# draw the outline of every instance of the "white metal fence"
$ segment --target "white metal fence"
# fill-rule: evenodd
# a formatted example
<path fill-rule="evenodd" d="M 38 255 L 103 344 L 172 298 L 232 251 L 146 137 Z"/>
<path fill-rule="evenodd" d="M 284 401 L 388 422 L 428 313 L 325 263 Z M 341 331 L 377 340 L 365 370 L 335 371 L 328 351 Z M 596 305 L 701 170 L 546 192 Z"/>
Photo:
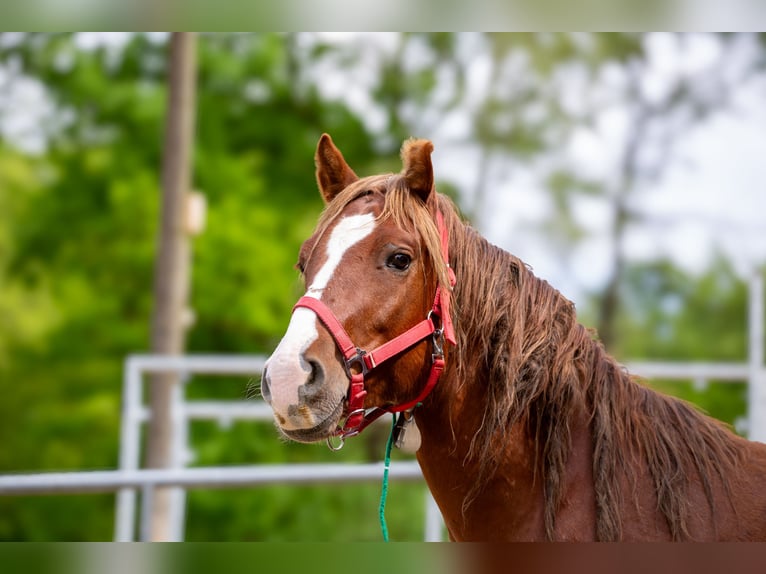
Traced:
<path fill-rule="evenodd" d="M 143 375 L 149 372 L 170 371 L 181 373 L 184 377 L 194 374 L 221 374 L 260 377 L 265 358 L 258 356 L 196 356 L 168 357 L 137 355 L 128 358 L 125 363 L 121 427 L 119 469 L 115 471 L 0 475 L 0 495 L 117 492 L 115 520 L 115 541 L 132 541 L 136 536 L 137 492 L 141 491 L 141 503 L 139 538 L 146 541 L 153 489 L 164 486 L 175 487 L 171 507 L 171 539 L 182 540 L 185 520 L 185 491 L 191 488 L 215 488 L 304 483 L 379 481 L 382 475 L 382 464 L 342 464 L 270 465 L 188 468 L 190 449 L 188 442 L 189 426 L 192 420 L 216 420 L 224 424 L 236 419 L 271 420 L 271 410 L 261 401 L 189 401 L 184 398 L 184 384 L 177 385 L 171 413 L 174 429 L 174 438 L 172 468 L 163 470 L 140 469 L 141 426 L 148 420 L 148 411 L 142 398 Z M 766 372 L 764 366 L 764 288 L 761 273 L 755 273 L 750 283 L 748 363 L 698 363 L 634 362 L 628 365 L 629 371 L 649 379 L 691 380 L 700 383 L 712 380 L 724 382 L 746 381 L 748 385 L 748 411 L 745 429 L 750 439 L 766 442 Z M 427 495 L 424 540 L 441 540 L 443 529 L 440 513 L 431 497 Z M 394 462 L 390 477 L 394 480 L 423 480 L 416 462 Z"/>
<path fill-rule="evenodd" d="M 127 358 L 124 369 L 120 438 L 119 469 L 114 471 L 94 471 L 0 476 L 0 495 L 61 494 L 104 492 L 116 492 L 114 541 L 120 541 L 149 540 L 149 521 L 154 489 L 161 487 L 172 487 L 170 506 L 170 541 L 183 541 L 187 488 L 226 488 L 282 484 L 309 484 L 379 482 L 383 475 L 383 464 L 270 464 L 193 468 L 186 467 L 192 457 L 188 441 L 190 425 L 193 420 L 214 420 L 225 426 L 235 420 L 272 421 L 271 409 L 261 400 L 216 401 L 206 400 L 187 400 L 184 391 L 190 376 L 195 374 L 234 375 L 259 378 L 265 362 L 264 356 L 219 355 L 170 357 L 147 355 L 134 355 Z M 150 414 L 143 397 L 144 375 L 155 372 L 175 372 L 180 374 L 182 383 L 175 386 L 171 410 L 173 429 L 173 444 L 171 450 L 171 469 L 141 469 L 141 430 Z M 426 489 L 424 541 L 438 541 L 442 539 L 443 523 L 437 506 Z M 391 466 L 390 477 L 392 481 L 424 481 L 416 461 L 396 461 Z M 141 508 L 136 508 L 140 491 Z"/>
<path fill-rule="evenodd" d="M 142 391 L 144 375 L 153 372 L 175 372 L 180 374 L 183 382 L 175 387 L 171 410 L 174 443 L 171 449 L 171 465 L 178 488 L 172 490 L 170 506 L 170 540 L 183 540 L 185 517 L 185 484 L 180 480 L 188 480 L 203 469 L 185 469 L 191 458 L 188 440 L 190 424 L 193 420 L 215 420 L 224 425 L 236 420 L 272 421 L 271 409 L 260 400 L 216 401 L 186 400 L 184 391 L 185 381 L 193 374 L 242 375 L 259 379 L 265 362 L 263 356 L 190 356 L 172 357 L 137 355 L 127 359 L 125 367 L 120 455 L 120 469 L 140 477 L 140 447 L 141 425 L 148 420 L 149 413 L 143 402 Z M 337 464 L 290 465 L 259 465 L 237 469 L 229 467 L 213 469 L 217 482 L 215 486 L 239 486 L 246 485 L 279 484 L 293 482 L 312 483 L 366 481 L 379 481 L 383 473 L 382 464 Z M 118 491 L 115 518 L 115 541 L 129 541 L 134 539 L 136 518 L 136 488 L 124 487 Z M 154 488 L 161 485 L 149 475 L 141 487 L 140 540 L 149 540 L 148 522 Z M 426 498 L 426 523 L 423 536 L 427 540 L 441 540 L 441 518 L 429 493 Z M 394 462 L 391 474 L 392 479 L 423 480 L 417 462 Z"/>

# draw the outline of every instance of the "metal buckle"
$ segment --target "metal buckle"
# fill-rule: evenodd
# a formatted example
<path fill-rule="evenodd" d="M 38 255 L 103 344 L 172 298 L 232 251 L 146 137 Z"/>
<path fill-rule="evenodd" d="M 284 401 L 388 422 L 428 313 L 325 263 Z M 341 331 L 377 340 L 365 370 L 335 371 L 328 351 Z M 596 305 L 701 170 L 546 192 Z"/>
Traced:
<path fill-rule="evenodd" d="M 428 313 L 426 318 L 432 321 L 435 329 L 432 335 L 433 350 L 432 359 L 434 361 L 438 358 L 444 359 L 444 334 L 441 317 L 431 309 Z M 438 325 L 433 321 L 433 317 L 438 317 Z"/>
<path fill-rule="evenodd" d="M 350 379 L 353 375 L 352 368 L 355 364 L 359 366 L 359 372 L 363 377 L 367 375 L 368 369 L 364 358 L 367 352 L 357 347 L 355 355 L 349 358 L 344 360 L 345 369 Z"/>
<path fill-rule="evenodd" d="M 442 328 L 438 328 L 440 329 L 435 330 L 432 336 L 433 350 L 432 356 L 432 360 L 439 358 L 444 359 L 444 333 Z"/>

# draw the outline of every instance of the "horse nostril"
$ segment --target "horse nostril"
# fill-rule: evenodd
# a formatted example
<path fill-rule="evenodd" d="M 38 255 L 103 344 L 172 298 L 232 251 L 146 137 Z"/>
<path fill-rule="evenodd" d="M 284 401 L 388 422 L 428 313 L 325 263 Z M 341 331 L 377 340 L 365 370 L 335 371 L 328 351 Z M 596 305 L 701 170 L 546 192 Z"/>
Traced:
<path fill-rule="evenodd" d="M 308 385 L 320 385 L 324 380 L 324 373 L 323 369 L 319 363 L 313 360 L 309 360 L 308 363 L 311 370 L 309 378 L 307 382 Z"/>
<path fill-rule="evenodd" d="M 263 398 L 267 403 L 271 404 L 271 395 L 270 388 L 271 384 L 267 368 L 264 368 L 261 379 L 261 394 Z"/>

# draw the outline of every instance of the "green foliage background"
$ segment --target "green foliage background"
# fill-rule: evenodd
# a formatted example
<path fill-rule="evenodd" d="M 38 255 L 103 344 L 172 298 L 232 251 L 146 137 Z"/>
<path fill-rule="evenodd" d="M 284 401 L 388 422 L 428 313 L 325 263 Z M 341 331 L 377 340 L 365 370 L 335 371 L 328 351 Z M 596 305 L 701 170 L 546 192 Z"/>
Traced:
<path fill-rule="evenodd" d="M 128 354 L 147 350 L 159 198 L 159 175 L 166 90 L 166 40 L 155 36 L 135 35 L 121 48 L 81 49 L 72 35 L 36 35 L 0 43 L 0 62 L 20 76 L 43 83 L 60 120 L 41 127 L 47 142 L 44 153 L 28 153 L 0 140 L 0 467 L 0 473 L 116 468 L 123 360 Z M 197 319 L 188 336 L 188 352 L 269 353 L 281 335 L 301 286 L 293 267 L 300 242 L 310 233 L 322 205 L 315 188 L 312 159 L 318 136 L 326 130 L 340 143 L 350 164 L 362 174 L 396 169 L 396 147 L 414 128 L 399 106 L 405 99 L 425 108 L 434 102 L 435 70 L 402 67 L 402 53 L 385 61 L 373 97 L 388 113 L 384 133 L 375 133 L 343 102 L 322 96 L 320 65 L 355 61 L 349 50 L 319 41 L 306 51 L 295 34 L 204 35 L 199 43 L 198 109 L 193 182 L 208 198 L 208 226 L 193 244 L 192 306 Z M 729 265 L 720 257 L 704 277 L 690 277 L 666 262 L 631 267 L 621 286 L 624 300 L 618 320 L 621 337 L 616 353 L 622 358 L 744 360 L 746 289 Z M 187 540 L 347 541 L 380 540 L 377 518 L 379 484 L 352 486 L 281 487 L 188 493 Z M 269 424 L 236 424 L 227 429 L 200 423 L 191 430 L 198 465 L 380 460 L 385 445 L 385 429 L 351 443 L 339 458 L 323 448 L 281 443 Z M 109 540 L 113 531 L 113 495 L 0 498 L 0 540 Z M 504 103 L 491 96 L 480 111 L 475 138 L 484 147 L 530 158 L 548 146 L 541 132 L 572 122 L 555 109 L 547 126 L 518 123 L 511 135 L 499 133 L 495 120 Z M 387 517 L 393 540 L 421 540 L 425 490 L 423 485 L 392 484 Z M 512 47 L 528 50 L 541 77 L 551 74 L 559 63 L 583 57 L 565 37 L 541 44 L 531 35 L 493 37 L 493 49 L 499 59 Z M 744 385 L 711 385 L 702 391 L 692 386 L 663 385 L 731 423 L 745 411 Z M 446 111 L 463 101 L 466 74 L 456 63 L 454 35 L 402 36 L 427 46 L 435 64 L 455 67 L 456 97 L 442 104 Z M 249 381 L 197 378 L 188 385 L 190 396 L 244 398 Z M 606 35 L 590 58 L 623 62 L 640 52 L 640 43 L 630 36 Z M 551 186 L 550 193 L 565 195 L 569 180 L 562 175 Z M 533 86 L 514 103 L 516 112 L 535 97 Z M 460 190 L 444 182 L 459 197 Z"/>

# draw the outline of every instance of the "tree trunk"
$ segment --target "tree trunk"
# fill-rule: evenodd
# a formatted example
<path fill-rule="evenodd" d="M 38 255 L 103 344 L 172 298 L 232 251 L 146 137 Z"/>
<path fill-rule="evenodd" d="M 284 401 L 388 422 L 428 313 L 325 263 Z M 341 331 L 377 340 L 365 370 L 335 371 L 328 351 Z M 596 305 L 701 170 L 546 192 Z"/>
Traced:
<path fill-rule="evenodd" d="M 196 40 L 193 33 L 173 33 L 170 42 L 169 82 L 162 178 L 162 203 L 157 255 L 155 260 L 154 303 L 151 332 L 151 349 L 154 354 L 177 355 L 183 353 L 185 340 L 184 316 L 188 299 L 190 255 L 189 239 L 185 226 L 186 199 L 189 193 L 195 110 Z M 157 373 L 152 375 L 150 387 L 151 417 L 149 423 L 146 465 L 151 468 L 168 468 L 178 461 L 172 461 L 173 425 L 171 409 L 172 394 L 179 383 L 179 375 L 174 373 Z M 149 535 L 151 540 L 168 540 L 171 535 L 170 511 L 171 489 L 163 488 L 154 491 Z"/>
<path fill-rule="evenodd" d="M 638 169 L 638 156 L 653 114 L 650 106 L 642 104 L 636 113 L 631 132 L 620 166 L 620 178 L 613 197 L 613 221 L 610 236 L 613 247 L 611 273 L 600 302 L 597 326 L 599 337 L 605 348 L 614 352 L 614 347 L 617 343 L 616 322 L 620 304 L 620 288 L 625 270 L 624 240 L 631 217 L 629 206 L 629 198 L 636 184 Z"/>

